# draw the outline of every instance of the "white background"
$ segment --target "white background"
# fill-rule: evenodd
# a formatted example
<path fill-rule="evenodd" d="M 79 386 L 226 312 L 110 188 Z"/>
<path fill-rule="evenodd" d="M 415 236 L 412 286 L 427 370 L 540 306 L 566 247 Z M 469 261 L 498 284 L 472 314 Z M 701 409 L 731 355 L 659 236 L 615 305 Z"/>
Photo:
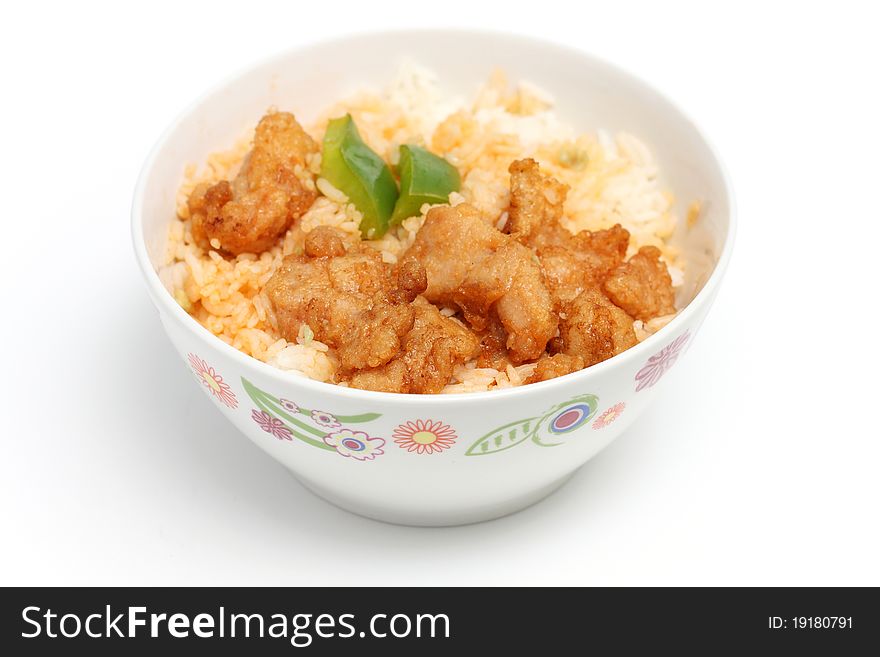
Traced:
<path fill-rule="evenodd" d="M 577 3 L 373 2 L 214 2 L 207 3 L 15 4 L 0 24 L 2 80 L 0 235 L 2 451 L 0 455 L 0 584 L 470 584 L 880 584 L 880 434 L 878 430 L 878 246 L 880 159 L 877 20 L 863 4 L 827 3 L 824 8 L 765 3 L 602 2 L 564 11 Z M 186 104 L 229 73 L 294 44 L 354 30 L 412 25 L 492 27 L 566 42 L 614 61 L 664 90 L 698 120 L 719 148 L 734 178 L 741 222 L 733 262 L 717 302 L 688 356 L 669 374 L 652 410 L 554 496 L 518 515 L 482 525 L 438 530 L 390 526 L 355 517 L 312 496 L 222 418 L 171 350 L 137 273 L 129 242 L 129 203 L 139 166 L 156 137 Z"/>

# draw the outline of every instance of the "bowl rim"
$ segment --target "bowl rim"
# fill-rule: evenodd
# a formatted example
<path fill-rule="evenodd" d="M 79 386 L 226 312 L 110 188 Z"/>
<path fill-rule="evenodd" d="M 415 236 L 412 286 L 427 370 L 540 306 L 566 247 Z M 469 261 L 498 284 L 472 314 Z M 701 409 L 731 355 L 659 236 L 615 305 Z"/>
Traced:
<path fill-rule="evenodd" d="M 351 31 L 324 38 L 305 41 L 242 67 L 209 87 L 186 106 L 163 131 L 150 150 L 140 170 L 134 192 L 131 213 L 131 237 L 136 258 L 150 296 L 160 314 L 168 316 L 200 340 L 205 340 L 245 369 L 252 368 L 282 386 L 302 385 L 316 394 L 334 395 L 360 402 L 382 402 L 411 405 L 481 404 L 491 400 L 498 401 L 543 392 L 574 383 L 583 384 L 628 361 L 643 360 L 666 344 L 669 336 L 677 335 L 703 305 L 711 303 L 729 264 L 737 229 L 737 207 L 730 174 L 717 149 L 697 123 L 669 96 L 633 73 L 586 50 L 521 33 L 497 30 L 454 28 L 398 28 L 400 29 Z M 221 340 L 202 325 L 178 304 L 164 286 L 147 253 L 143 229 L 143 209 L 146 185 L 160 152 L 183 120 L 200 107 L 217 92 L 261 68 L 317 47 L 341 43 L 358 38 L 393 39 L 404 35 L 430 37 L 459 35 L 487 39 L 504 39 L 523 42 L 540 48 L 556 50 L 573 57 L 589 60 L 619 76 L 646 88 L 666 103 L 688 123 L 702 141 L 715 163 L 728 200 L 728 228 L 719 257 L 711 274 L 694 298 L 665 326 L 635 346 L 607 360 L 576 372 L 545 381 L 497 390 L 457 393 L 411 394 L 357 389 L 290 374 L 244 353 Z"/>

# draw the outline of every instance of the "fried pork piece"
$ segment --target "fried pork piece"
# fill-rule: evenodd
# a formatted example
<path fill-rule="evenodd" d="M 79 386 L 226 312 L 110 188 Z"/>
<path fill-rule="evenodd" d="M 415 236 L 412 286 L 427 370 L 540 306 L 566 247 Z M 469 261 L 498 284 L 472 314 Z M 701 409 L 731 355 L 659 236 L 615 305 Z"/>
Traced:
<path fill-rule="evenodd" d="M 477 367 L 504 370 L 510 362 L 506 345 L 507 335 L 496 312 L 492 311 L 485 327 L 478 335 L 480 342 L 480 348 L 481 352 L 477 360 Z"/>
<path fill-rule="evenodd" d="M 399 263 L 397 270 L 398 288 L 392 291 L 392 295 L 405 302 L 413 302 L 427 287 L 427 274 L 423 266 L 417 260 L 409 260 Z"/>
<path fill-rule="evenodd" d="M 305 236 L 304 243 L 304 251 L 306 255 L 312 258 L 323 257 L 333 257 L 345 255 L 346 251 L 344 238 L 340 231 L 332 227 L 326 226 L 318 226 L 311 231 Z"/>
<path fill-rule="evenodd" d="M 355 372 L 349 382 L 351 387 L 389 392 L 430 394 L 440 392 L 448 382 L 456 366 L 465 363 L 479 354 L 480 348 L 478 340 L 472 332 L 455 320 L 443 316 L 436 307 L 422 298 L 417 298 L 411 306 L 415 312 L 415 320 L 412 330 L 406 335 L 401 353 L 382 367 Z"/>
<path fill-rule="evenodd" d="M 583 291 L 590 288 L 599 286 L 612 270 L 623 262 L 629 239 L 629 232 L 618 224 L 609 229 L 597 231 L 583 231 L 574 235 L 569 234 L 558 243 L 537 248 L 536 253 L 542 265 L 548 285 L 555 301 L 560 305 L 571 301 Z"/>
<path fill-rule="evenodd" d="M 616 306 L 597 289 L 591 289 L 583 292 L 565 306 L 559 332 L 559 337 L 555 339 L 552 346 L 554 351 L 583 359 L 583 367 L 588 367 L 612 357 L 635 345 L 637 341 L 633 327 L 633 319 L 625 312 Z"/>
<path fill-rule="evenodd" d="M 515 239 L 528 246 L 534 248 L 544 270 L 548 287 L 558 305 L 571 301 L 584 290 L 601 284 L 610 271 L 622 263 L 628 246 L 629 233 L 618 224 L 607 230 L 581 232 L 573 235 L 560 224 L 568 187 L 541 172 L 537 162 L 531 159 L 513 161 L 509 169 L 511 176 L 511 197 L 508 222 L 506 228 Z"/>
<path fill-rule="evenodd" d="M 494 310 L 507 334 L 506 345 L 512 362 L 521 362 L 536 358 L 543 352 L 548 341 L 556 334 L 557 320 L 541 268 L 531 250 L 499 231 L 473 207 L 464 204 L 454 207 L 436 207 L 430 211 L 413 244 L 404 255 L 403 260 L 418 260 L 427 272 L 427 288 L 423 296 L 431 302 L 460 308 L 469 324 L 477 331 L 483 331 L 488 325 L 490 313 Z"/>
<path fill-rule="evenodd" d="M 624 264 L 618 266 L 610 272 L 604 284 L 604 291 L 613 302 L 634 318 L 646 321 L 659 316 L 675 313 L 674 296 L 671 278 L 666 266 L 660 259 L 661 251 L 653 246 L 647 246 L 642 248 Z"/>
<path fill-rule="evenodd" d="M 212 186 L 201 184 L 194 189 L 188 201 L 191 217 L 193 237 L 204 248 L 208 248 L 215 239 L 221 250 L 230 254 L 259 253 L 267 249 L 311 206 L 316 196 L 313 186 L 307 186 L 297 174 L 304 177 L 310 176 L 306 163 L 307 155 L 317 152 L 318 146 L 289 113 L 275 112 L 263 117 L 256 129 L 253 149 L 248 155 L 238 176 L 232 181 L 222 181 Z"/>
<path fill-rule="evenodd" d="M 519 241 L 535 247 L 555 243 L 558 231 L 565 231 L 558 223 L 563 214 L 563 206 L 569 187 L 548 176 L 543 175 L 537 162 L 530 158 L 513 161 L 509 167 L 510 179 L 510 202 L 508 222 L 504 228 Z"/>
<path fill-rule="evenodd" d="M 547 380 L 578 371 L 584 368 L 584 359 L 580 356 L 574 356 L 563 353 L 558 353 L 552 356 L 545 355 L 538 361 L 535 369 L 531 375 L 525 380 L 525 384 L 533 383 Z"/>
<path fill-rule="evenodd" d="M 339 254 L 342 236 L 330 234 L 336 229 L 322 228 L 311 232 L 306 240 L 305 249 L 307 255 L 286 257 L 265 288 L 273 307 L 279 331 L 285 339 L 294 341 L 302 324 L 307 324 L 312 330 L 316 339 L 334 348 L 342 372 L 383 365 L 397 355 L 401 348 L 403 339 L 413 326 L 415 315 L 410 303 L 424 288 L 424 273 L 419 276 L 412 265 L 395 280 L 392 269 L 375 250 L 366 248 L 348 253 Z"/>

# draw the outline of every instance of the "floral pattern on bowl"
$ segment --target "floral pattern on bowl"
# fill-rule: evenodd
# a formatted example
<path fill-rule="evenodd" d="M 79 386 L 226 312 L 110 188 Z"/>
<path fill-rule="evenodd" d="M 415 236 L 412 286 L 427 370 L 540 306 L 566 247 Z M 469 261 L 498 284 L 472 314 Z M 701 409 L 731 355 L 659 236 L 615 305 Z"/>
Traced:
<path fill-rule="evenodd" d="M 189 353 L 187 357 L 189 364 L 197 376 L 212 396 L 231 409 L 236 409 L 238 405 L 238 401 L 236 396 L 229 385 L 218 372 L 203 359 L 193 353 Z"/>
<path fill-rule="evenodd" d="M 293 440 L 292 432 L 282 421 L 274 417 L 265 411 L 259 411 L 255 409 L 252 412 L 252 418 L 260 427 L 264 431 L 271 434 L 277 439 L 291 441 Z"/>
<path fill-rule="evenodd" d="M 685 332 L 647 360 L 646 364 L 635 374 L 635 391 L 639 392 L 656 384 L 675 363 L 681 354 L 683 349 L 690 338 L 689 330 Z"/>
<path fill-rule="evenodd" d="M 626 407 L 626 402 L 618 402 L 604 411 L 593 423 L 592 428 L 596 430 L 604 428 L 608 426 L 612 423 L 622 414 Z"/>
<path fill-rule="evenodd" d="M 421 454 L 427 454 L 438 453 L 453 447 L 457 438 L 456 432 L 451 426 L 440 421 L 416 419 L 418 420 L 404 422 L 394 430 L 392 437 L 397 445 L 406 451 Z"/>
<path fill-rule="evenodd" d="M 336 453 L 347 458 L 352 457 L 356 460 L 371 460 L 384 453 L 385 439 L 370 436 L 366 433 L 348 428 L 343 424 L 355 424 L 371 422 L 381 417 L 379 413 L 366 413 L 358 415 L 336 415 L 320 410 L 304 408 L 292 400 L 276 397 L 258 388 L 242 376 L 241 384 L 255 406 L 250 416 L 262 430 L 278 439 L 293 442 L 294 438 L 308 445 Z"/>
<path fill-rule="evenodd" d="M 324 442 L 335 450 L 341 456 L 361 461 L 372 460 L 384 453 L 385 440 L 377 437 L 371 437 L 365 432 L 345 428 L 325 435 Z"/>

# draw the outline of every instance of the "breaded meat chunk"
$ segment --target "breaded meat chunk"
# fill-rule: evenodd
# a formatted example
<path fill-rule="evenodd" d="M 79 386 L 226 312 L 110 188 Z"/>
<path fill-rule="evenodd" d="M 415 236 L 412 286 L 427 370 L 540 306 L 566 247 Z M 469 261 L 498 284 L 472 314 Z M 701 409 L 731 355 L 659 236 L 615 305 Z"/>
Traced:
<path fill-rule="evenodd" d="M 350 387 L 388 392 L 430 394 L 438 393 L 445 387 L 455 368 L 477 356 L 480 351 L 479 341 L 471 331 L 455 320 L 443 316 L 436 307 L 422 298 L 418 298 L 411 304 L 415 312 L 414 326 L 405 337 L 402 351 L 388 363 L 380 367 L 355 372 L 349 382 Z"/>
<path fill-rule="evenodd" d="M 558 306 L 570 301 L 584 290 L 601 284 L 610 271 L 623 262 L 629 242 L 629 233 L 618 224 L 607 230 L 588 231 L 572 234 L 559 223 L 563 213 L 563 206 L 568 187 L 541 172 L 538 163 L 531 159 L 515 160 L 509 169 L 511 175 L 509 219 L 506 228 L 515 239 L 534 249 L 544 270 L 547 284 Z"/>
<path fill-rule="evenodd" d="M 481 368 L 491 368 L 503 371 L 510 362 L 506 345 L 507 341 L 507 334 L 497 315 L 493 310 L 484 329 L 478 333 L 481 352 L 477 360 L 477 366 Z"/>
<path fill-rule="evenodd" d="M 569 187 L 553 178 L 543 174 L 537 162 L 530 158 L 513 161 L 509 168 L 510 178 L 510 202 L 508 222 L 504 228 L 519 241 L 532 246 L 540 246 L 546 243 L 554 243 L 557 231 L 564 230 L 558 222 L 563 215 L 563 206 Z"/>
<path fill-rule="evenodd" d="M 536 253 L 543 268 L 548 287 L 558 305 L 569 302 L 584 290 L 599 286 L 613 269 L 623 262 L 629 239 L 629 233 L 618 224 L 609 229 L 596 231 L 583 231 L 575 235 L 570 235 L 556 243 L 537 248 Z"/>
<path fill-rule="evenodd" d="M 557 330 L 557 320 L 540 265 L 531 250 L 498 230 L 474 208 L 465 203 L 454 207 L 436 207 L 431 209 L 413 244 L 404 255 L 403 260 L 418 260 L 427 272 L 427 288 L 423 296 L 430 302 L 460 308 L 467 322 L 477 331 L 483 331 L 488 324 L 490 314 L 493 310 L 507 333 L 506 345 L 512 362 L 521 362 L 539 357 Z"/>
<path fill-rule="evenodd" d="M 383 262 L 377 251 L 367 248 L 349 253 L 338 254 L 338 243 L 324 229 L 316 235 L 317 229 L 309 234 L 306 243 L 306 254 L 328 254 L 314 257 L 308 255 L 288 256 L 266 285 L 265 289 L 274 311 L 279 332 L 287 340 L 295 340 L 302 324 L 307 324 L 312 330 L 316 339 L 334 348 L 342 373 L 383 365 L 397 355 L 401 348 L 403 339 L 412 328 L 416 316 L 409 302 L 424 289 L 424 277 L 410 270 L 400 286 L 390 265 Z"/>
<path fill-rule="evenodd" d="M 423 265 L 427 273 L 428 285 L 424 295 L 429 301 L 443 305 L 454 305 L 454 298 L 460 285 L 475 267 L 505 242 L 505 236 L 493 227 L 478 211 L 468 204 L 462 204 L 455 207 L 437 207 L 430 210 L 422 227 L 417 234 L 415 241 L 402 257 L 403 261 L 416 260 Z"/>
<path fill-rule="evenodd" d="M 307 182 L 311 177 L 305 158 L 318 150 L 318 146 L 290 113 L 272 112 L 263 117 L 256 129 L 253 148 L 247 156 L 240 172 L 234 180 L 220 182 L 212 186 L 203 183 L 194 189 L 189 199 L 193 237 L 205 249 L 219 243 L 219 249 L 230 254 L 259 253 L 269 248 L 311 205 L 317 196 L 314 185 Z"/>
<path fill-rule="evenodd" d="M 533 383 L 547 380 L 578 371 L 584 368 L 584 359 L 580 356 L 574 356 L 563 353 L 558 353 L 552 356 L 547 355 L 540 357 L 532 374 L 525 380 L 525 384 Z"/>
<path fill-rule="evenodd" d="M 306 255 L 312 258 L 325 257 L 333 257 L 345 255 L 346 251 L 344 237 L 338 229 L 328 226 L 319 226 L 306 234 L 304 241 L 304 251 Z"/>
<path fill-rule="evenodd" d="M 416 260 L 406 260 L 399 263 L 396 272 L 398 287 L 392 293 L 404 301 L 409 302 L 413 301 L 427 289 L 427 274 L 421 263 Z"/>
<path fill-rule="evenodd" d="M 637 340 L 633 327 L 633 319 L 625 312 L 616 306 L 597 289 L 590 289 L 583 292 L 565 306 L 559 332 L 559 336 L 552 344 L 554 351 L 583 359 L 583 367 L 588 367 L 612 357 L 635 345 Z"/>
<path fill-rule="evenodd" d="M 610 272 L 604 283 L 604 291 L 613 302 L 634 318 L 646 321 L 659 316 L 675 313 L 674 296 L 671 278 L 666 266 L 660 259 L 661 253 L 659 249 L 653 246 L 647 246 L 642 248 L 625 263 L 618 266 Z"/>

